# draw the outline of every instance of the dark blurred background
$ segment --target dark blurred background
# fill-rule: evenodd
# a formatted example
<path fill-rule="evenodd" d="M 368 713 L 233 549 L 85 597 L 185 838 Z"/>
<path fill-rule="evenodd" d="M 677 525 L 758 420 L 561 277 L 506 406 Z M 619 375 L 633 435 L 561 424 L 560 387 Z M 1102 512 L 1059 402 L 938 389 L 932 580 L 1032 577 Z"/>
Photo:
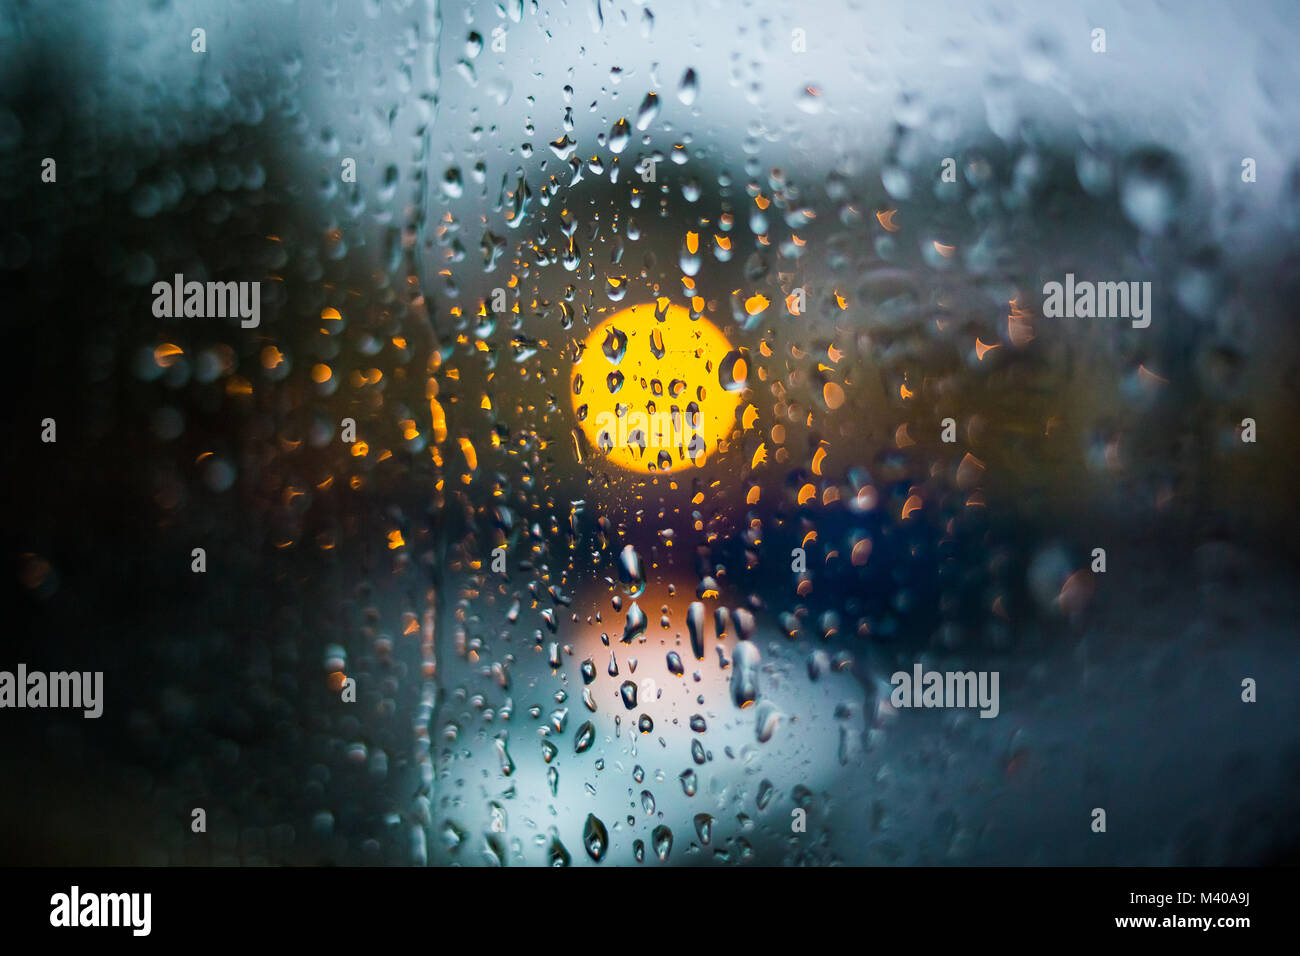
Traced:
<path fill-rule="evenodd" d="M 588 861 L 589 813 L 608 829 L 608 863 L 1206 864 L 1295 862 L 1300 791 L 1295 617 L 1299 168 L 1289 4 L 1125 10 L 1117 3 L 1052 11 L 1012 3 L 941 8 L 934 17 L 816 4 L 0 3 L 0 280 L 5 338 L 17 367 L 5 380 L 7 619 L 0 669 L 103 670 L 106 709 L 97 721 L 68 711 L 0 711 L 0 861 L 21 864 L 539 864 Z M 704 302 L 703 313 L 751 358 L 734 447 L 702 470 L 632 473 L 574 453 L 568 387 L 575 347 L 602 318 L 636 301 Z M 748 609 L 763 662 L 758 706 L 738 710 L 716 645 L 730 658 L 737 638 L 708 629 L 710 650 L 684 677 L 664 666 L 684 640 L 686 603 Z M 913 664 L 1000 671 L 1002 714 L 892 712 L 888 674 Z M 1152 282 L 1153 324 L 1042 316 L 1042 284 L 1066 273 Z M 200 281 L 260 281 L 261 321 L 155 318 L 151 284 L 179 273 Z M 665 693 L 625 715 L 616 693 L 638 658 Z M 619 583 L 619 552 L 631 544 L 649 569 L 644 595 Z M 651 619 L 629 649 L 617 642 L 634 598 Z M 591 656 L 598 674 L 585 708 L 579 663 Z M 340 441 L 340 421 L 353 417 L 364 449 Z M 490 573 L 491 548 L 507 547 L 509 574 Z M 806 546 L 810 572 L 791 572 L 791 548 Z M 358 686 L 355 704 L 340 702 L 336 674 Z M 591 720 L 596 744 L 575 754 L 574 739 Z M 1093 547 L 1106 547 L 1106 575 L 1089 573 Z M 808 810 L 809 831 L 790 833 L 791 809 Z M 1243 677 L 1259 680 L 1259 702 L 1239 699 Z M 207 809 L 208 832 L 190 832 L 191 809 Z M 1258 180 L 1241 180 L 1241 157 L 1257 159 Z M 40 181 L 42 159 L 57 159 L 57 182 Z M 959 424 L 956 444 L 940 440 L 943 419 Z"/>

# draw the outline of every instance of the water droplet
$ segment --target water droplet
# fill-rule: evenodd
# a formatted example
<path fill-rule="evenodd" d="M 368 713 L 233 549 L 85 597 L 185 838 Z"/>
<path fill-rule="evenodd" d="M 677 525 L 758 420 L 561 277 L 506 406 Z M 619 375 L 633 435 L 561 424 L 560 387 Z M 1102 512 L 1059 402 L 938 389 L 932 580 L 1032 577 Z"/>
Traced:
<path fill-rule="evenodd" d="M 605 338 L 602 344 L 602 351 L 611 364 L 617 365 L 621 362 L 626 352 L 628 340 L 627 335 L 612 325 L 607 328 Z"/>
<path fill-rule="evenodd" d="M 796 105 L 802 112 L 812 115 L 820 114 L 823 110 L 825 105 L 824 97 L 820 88 L 812 83 L 801 88 L 796 99 Z"/>
<path fill-rule="evenodd" d="M 1162 234 L 1168 231 L 1179 216 L 1188 194 L 1188 179 L 1179 161 L 1170 151 L 1159 148 L 1146 148 L 1135 151 L 1125 161 L 1119 184 L 1121 205 L 1127 218 L 1142 231 L 1151 234 Z"/>
<path fill-rule="evenodd" d="M 693 68 L 687 68 L 680 82 L 677 94 L 679 101 L 688 106 L 694 103 L 698 95 L 698 80 L 696 72 Z"/>
<path fill-rule="evenodd" d="M 765 743 L 770 740 L 778 726 L 782 715 L 775 705 L 768 701 L 764 701 L 758 705 L 756 713 L 756 735 L 759 743 Z"/>
<path fill-rule="evenodd" d="M 706 846 L 710 844 L 711 840 L 711 830 L 713 819 L 710 814 L 702 813 L 696 815 L 693 820 L 696 832 L 701 844 Z"/>
<path fill-rule="evenodd" d="M 701 260 L 697 250 L 693 253 L 687 244 L 683 243 L 680 250 L 678 262 L 680 270 L 687 276 L 694 276 L 698 274 L 701 264 Z"/>
<path fill-rule="evenodd" d="M 549 861 L 549 865 L 553 867 L 566 867 L 570 865 L 571 859 L 570 855 L 557 836 L 553 836 L 550 845 L 548 855 Z"/>
<path fill-rule="evenodd" d="M 659 861 L 666 861 L 671 851 L 673 840 L 672 831 L 665 825 L 658 825 L 652 832 L 652 844 Z"/>
<path fill-rule="evenodd" d="M 826 674 L 830 666 L 830 660 L 825 651 L 818 649 L 810 653 L 807 660 L 807 667 L 810 680 L 816 681 Z"/>
<path fill-rule="evenodd" d="M 594 724 L 590 721 L 586 721 L 581 726 L 576 734 L 574 746 L 575 753 L 581 754 L 587 751 L 592 746 L 595 736 Z"/>
<path fill-rule="evenodd" d="M 562 137 L 557 140 L 550 142 L 550 146 L 556 156 L 562 160 L 566 160 L 574 151 L 576 144 L 566 133 Z"/>
<path fill-rule="evenodd" d="M 747 608 L 734 608 L 731 613 L 732 622 L 735 626 L 738 638 L 744 641 L 752 640 L 756 626 L 755 618 Z"/>
<path fill-rule="evenodd" d="M 620 688 L 620 694 L 625 707 L 628 710 L 634 709 L 637 705 L 637 686 L 635 682 L 628 680 L 623 682 Z"/>
<path fill-rule="evenodd" d="M 550 724 L 553 730 L 557 734 L 563 734 L 567 723 L 567 717 L 568 711 L 566 707 L 553 711 L 550 717 Z M 556 697 L 561 700 L 566 699 L 565 697 Z"/>
<path fill-rule="evenodd" d="M 733 701 L 738 708 L 744 708 L 754 703 L 757 697 L 758 666 L 761 659 L 759 652 L 752 642 L 743 641 L 736 644 L 733 652 L 732 671 L 730 686 Z"/>
<path fill-rule="evenodd" d="M 584 825 L 583 838 L 584 846 L 589 856 L 598 863 L 602 860 L 608 847 L 608 834 L 604 825 L 594 814 L 589 814 Z"/>
<path fill-rule="evenodd" d="M 501 770 L 504 776 L 508 776 L 512 775 L 516 766 L 509 753 L 507 747 L 507 736 L 504 732 L 496 738 L 496 744 L 500 761 Z"/>
<path fill-rule="evenodd" d="M 704 621 L 705 609 L 703 603 L 696 600 L 689 605 L 687 615 L 687 623 L 692 653 L 696 660 L 702 660 L 704 656 Z"/>
<path fill-rule="evenodd" d="M 621 153 L 627 145 L 630 139 L 630 126 L 626 118 L 620 118 L 616 123 L 611 131 L 608 141 L 611 151 L 616 154 Z"/>
<path fill-rule="evenodd" d="M 679 777 L 683 791 L 686 796 L 692 797 L 696 794 L 698 783 L 697 775 L 693 769 L 686 769 Z"/>
<path fill-rule="evenodd" d="M 460 169 L 453 167 L 446 170 L 443 177 L 441 188 L 445 196 L 449 198 L 459 198 L 463 193 L 463 184 Z"/>
<path fill-rule="evenodd" d="M 645 97 L 638 111 L 636 122 L 636 128 L 641 131 L 647 130 L 654 121 L 659 112 L 660 106 L 658 97 L 656 93 L 650 91 Z"/>
<path fill-rule="evenodd" d="M 646 616 L 634 600 L 626 613 L 626 621 L 622 639 L 622 643 L 629 644 L 646 630 L 648 623 Z"/>
<path fill-rule="evenodd" d="M 396 165 L 390 164 L 385 169 L 383 179 L 377 191 L 377 197 L 380 202 L 387 203 L 391 202 L 396 193 L 400 178 L 399 170 Z"/>
<path fill-rule="evenodd" d="M 632 545 L 627 545 L 621 550 L 619 566 L 619 576 L 625 591 L 629 596 L 634 598 L 640 596 L 645 590 L 646 582 L 644 564 L 639 554 Z"/>
<path fill-rule="evenodd" d="M 465 836 L 465 831 L 453 822 L 449 820 L 442 829 L 442 835 L 444 846 L 450 851 L 455 851 L 463 843 Z"/>
<path fill-rule="evenodd" d="M 747 387 L 748 364 L 746 358 L 744 349 L 736 349 L 727 354 L 719 365 L 718 376 L 721 387 L 728 392 L 740 391 Z"/>

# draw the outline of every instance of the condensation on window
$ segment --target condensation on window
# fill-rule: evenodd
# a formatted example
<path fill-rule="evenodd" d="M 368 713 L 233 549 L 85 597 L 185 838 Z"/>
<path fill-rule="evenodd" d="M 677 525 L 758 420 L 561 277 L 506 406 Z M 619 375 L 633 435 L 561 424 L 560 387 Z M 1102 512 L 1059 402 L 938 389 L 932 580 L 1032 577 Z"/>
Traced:
<path fill-rule="evenodd" d="M 622 865 L 1266 863 L 1295 849 L 1296 737 L 1296 269 L 1300 203 L 1295 5 L 821 2 L 166 2 L 100 1 L 0 8 L 0 263 L 9 292 L 12 589 L 15 662 L 104 673 L 106 712 L 94 722 L 34 711 L 6 724 L 4 808 L 32 825 L 5 845 L 12 860 L 169 864 Z"/>

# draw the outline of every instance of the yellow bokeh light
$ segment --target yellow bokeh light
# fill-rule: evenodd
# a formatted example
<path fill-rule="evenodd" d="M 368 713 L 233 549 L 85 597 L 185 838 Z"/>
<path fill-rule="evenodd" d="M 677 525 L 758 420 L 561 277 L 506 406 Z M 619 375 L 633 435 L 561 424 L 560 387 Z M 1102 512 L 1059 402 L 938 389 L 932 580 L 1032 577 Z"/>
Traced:
<path fill-rule="evenodd" d="M 579 457 L 599 456 L 624 469 L 643 472 L 701 466 L 716 454 L 737 427 L 737 412 L 746 384 L 747 364 L 742 351 L 734 349 L 720 330 L 704 318 L 692 320 L 686 308 L 660 302 L 635 305 L 606 318 L 590 332 L 572 372 L 570 392 L 579 427 L 574 434 Z"/>

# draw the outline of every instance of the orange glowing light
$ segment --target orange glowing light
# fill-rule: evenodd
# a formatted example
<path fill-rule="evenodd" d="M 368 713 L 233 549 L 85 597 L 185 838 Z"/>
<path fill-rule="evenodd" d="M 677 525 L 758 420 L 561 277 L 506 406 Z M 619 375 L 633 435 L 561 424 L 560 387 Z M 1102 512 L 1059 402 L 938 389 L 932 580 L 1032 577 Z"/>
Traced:
<path fill-rule="evenodd" d="M 822 466 L 827 454 L 827 450 L 824 443 L 815 452 L 811 463 L 811 467 L 814 474 L 819 476 L 822 475 Z"/>
<path fill-rule="evenodd" d="M 178 346 L 170 343 L 164 343 L 157 346 L 154 351 L 154 356 L 156 364 L 160 367 L 166 368 L 171 366 L 177 357 L 184 354 L 183 350 Z"/>
<path fill-rule="evenodd" d="M 737 422 L 737 415 L 749 370 L 743 354 L 734 349 L 720 330 L 705 318 L 692 319 L 687 309 L 661 300 L 657 308 L 655 303 L 638 304 L 612 315 L 593 328 L 572 371 L 570 392 L 575 414 L 587 445 L 615 465 L 630 470 L 703 465 L 716 453 L 724 450 Z"/>
<path fill-rule="evenodd" d="M 1139 364 L 1138 371 L 1139 378 L 1146 384 L 1153 385 L 1169 385 L 1169 380 L 1155 373 L 1148 369 L 1143 365 Z"/>

